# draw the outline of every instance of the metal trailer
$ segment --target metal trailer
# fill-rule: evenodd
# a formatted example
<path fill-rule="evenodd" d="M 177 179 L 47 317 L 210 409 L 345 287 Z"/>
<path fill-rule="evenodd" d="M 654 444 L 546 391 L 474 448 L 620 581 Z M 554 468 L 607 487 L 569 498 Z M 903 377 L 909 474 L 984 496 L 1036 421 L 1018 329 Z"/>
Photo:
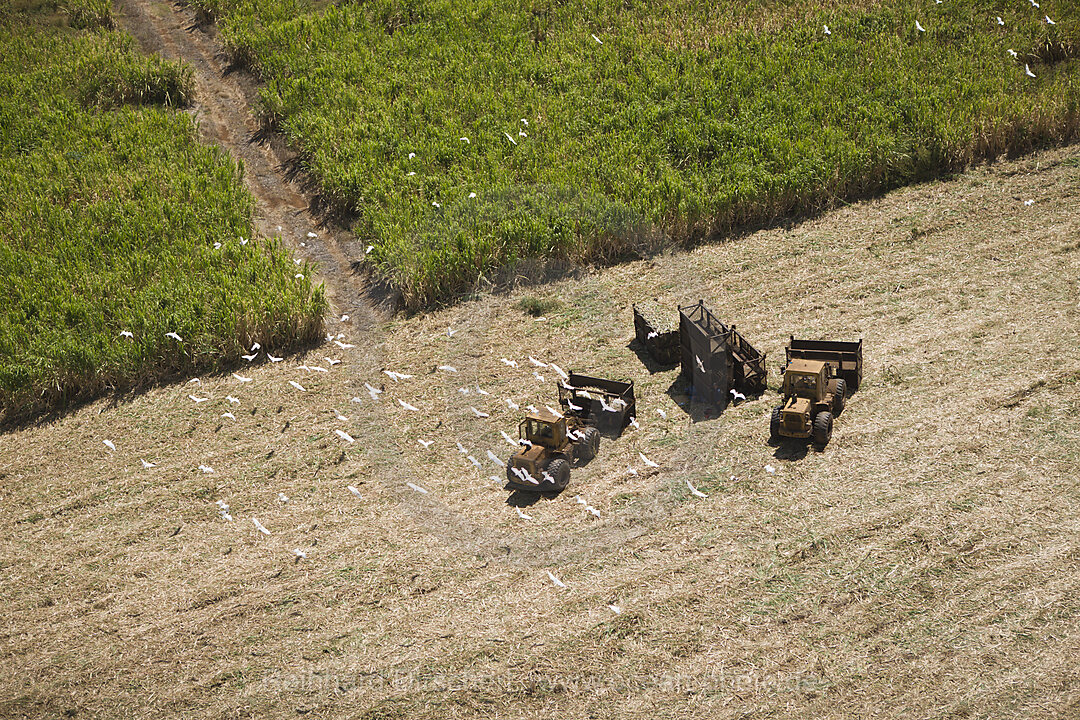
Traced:
<path fill-rule="evenodd" d="M 607 435 L 618 436 L 636 414 L 636 406 L 633 381 L 625 382 L 588 376 L 571 371 L 568 380 L 559 382 L 559 396 L 560 410 L 566 415 L 578 418 L 584 425 L 594 426 Z"/>
<path fill-rule="evenodd" d="M 764 391 L 766 384 L 765 354 L 759 352 L 732 326 L 723 325 L 699 300 L 698 304 L 679 307 L 682 372 L 692 384 L 694 400 L 722 408 L 727 406 L 732 389 L 755 394 Z"/>
<path fill-rule="evenodd" d="M 785 367 L 794 360 L 814 360 L 828 363 L 833 367 L 834 375 L 845 380 L 848 393 L 857 390 L 861 382 L 863 370 L 862 339 L 856 342 L 840 341 L 798 340 L 792 335 L 786 351 L 786 360 Z"/>
<path fill-rule="evenodd" d="M 636 304 L 632 305 L 636 338 L 656 362 L 662 365 L 670 366 L 679 363 L 681 353 L 679 328 L 664 321 L 665 314 L 663 308 L 656 302 L 647 302 L 640 305 Z"/>

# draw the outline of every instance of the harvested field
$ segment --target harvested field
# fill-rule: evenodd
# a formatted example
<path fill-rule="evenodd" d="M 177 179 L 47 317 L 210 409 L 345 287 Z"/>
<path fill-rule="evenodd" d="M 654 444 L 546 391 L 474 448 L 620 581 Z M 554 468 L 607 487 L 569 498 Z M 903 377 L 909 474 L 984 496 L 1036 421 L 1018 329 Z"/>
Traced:
<path fill-rule="evenodd" d="M 682 253 L 671 253 L 386 324 L 379 347 L 344 323 L 345 337 L 298 357 L 226 374 L 85 407 L 59 420 L 0 437 L 0 636 L 6 660 L 0 672 L 0 715 L 7 717 L 239 717 L 793 717 L 1061 717 L 1075 714 L 1080 695 L 1073 658 L 1080 638 L 1077 460 L 1080 456 L 1080 367 L 1075 352 L 1080 336 L 1080 149 L 1072 146 L 899 191 L 801 223 Z M 687 405 L 676 370 L 651 371 L 632 350 L 631 302 L 654 297 L 667 306 L 700 298 L 778 364 L 787 336 L 866 340 L 866 376 L 824 453 L 766 443 L 775 389 L 714 419 Z M 555 377 L 528 356 L 566 368 L 636 381 L 640 426 L 609 442 L 558 498 L 508 498 L 487 449 L 504 458 L 519 416 L 504 403 L 553 403 Z M 599 519 L 585 513 L 575 494 L 599 509 Z M 456 447 L 458 441 L 483 467 L 478 471 Z M 216 500 L 228 503 L 232 521 L 221 518 Z M 543 305 L 542 321 L 521 309 Z M 395 382 L 382 369 L 413 375 Z M 363 383 L 384 390 L 374 402 Z"/>

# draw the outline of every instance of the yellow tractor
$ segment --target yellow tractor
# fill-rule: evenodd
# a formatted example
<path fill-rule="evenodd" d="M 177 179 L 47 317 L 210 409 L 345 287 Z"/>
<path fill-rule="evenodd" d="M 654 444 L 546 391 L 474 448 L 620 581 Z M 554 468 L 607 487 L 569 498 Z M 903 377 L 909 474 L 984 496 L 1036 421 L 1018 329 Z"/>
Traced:
<path fill-rule="evenodd" d="M 830 364 L 821 360 L 792 360 L 785 369 L 782 388 L 784 404 L 773 409 L 770 425 L 770 434 L 774 440 L 782 437 L 797 438 L 812 438 L 817 448 L 824 448 L 831 438 L 834 416 L 839 414 L 844 406 L 847 390 L 844 378 L 833 377 Z"/>
<path fill-rule="evenodd" d="M 563 490 L 569 482 L 571 465 L 576 461 L 585 463 L 595 457 L 599 449 L 600 433 L 596 427 L 584 425 L 577 417 L 556 416 L 546 411 L 528 414 L 519 426 L 519 436 L 524 447 L 507 460 L 508 488 L 530 492 L 557 492 Z"/>

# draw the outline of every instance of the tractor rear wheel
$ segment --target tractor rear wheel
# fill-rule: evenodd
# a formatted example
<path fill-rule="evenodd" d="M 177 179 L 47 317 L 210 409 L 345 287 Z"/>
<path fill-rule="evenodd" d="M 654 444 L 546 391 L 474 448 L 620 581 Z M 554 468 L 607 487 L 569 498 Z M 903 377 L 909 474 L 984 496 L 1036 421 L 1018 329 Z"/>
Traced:
<path fill-rule="evenodd" d="M 554 480 L 555 490 L 561 491 L 568 485 L 570 477 L 570 465 L 565 459 L 559 458 L 550 462 L 546 468 L 547 472 L 551 475 Z"/>
<path fill-rule="evenodd" d="M 506 475 L 508 482 L 513 483 L 520 482 L 520 479 L 515 475 L 513 471 L 514 467 L 512 462 L 513 458 L 511 457 L 506 464 Z"/>
<path fill-rule="evenodd" d="M 843 378 L 839 378 L 836 382 L 833 406 L 833 413 L 838 416 L 843 410 L 846 404 L 846 399 L 847 387 L 846 382 Z"/>
<path fill-rule="evenodd" d="M 777 407 L 773 409 L 770 421 L 770 436 L 772 440 L 778 440 L 780 436 L 781 419 L 782 407 Z"/>
<path fill-rule="evenodd" d="M 586 462 L 594 458 L 598 453 L 601 438 L 599 430 L 594 427 L 586 427 L 581 433 L 582 437 L 575 446 L 575 454 L 578 460 Z"/>
<path fill-rule="evenodd" d="M 831 438 L 833 426 L 833 414 L 827 411 L 822 411 L 813 419 L 813 440 L 819 449 L 823 449 L 828 443 Z"/>

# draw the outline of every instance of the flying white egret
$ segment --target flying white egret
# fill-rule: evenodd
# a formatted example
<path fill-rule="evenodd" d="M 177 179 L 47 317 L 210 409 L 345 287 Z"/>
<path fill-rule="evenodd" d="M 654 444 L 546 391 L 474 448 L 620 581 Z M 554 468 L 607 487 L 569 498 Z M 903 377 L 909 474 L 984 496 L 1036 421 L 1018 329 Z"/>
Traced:
<path fill-rule="evenodd" d="M 546 368 L 547 364 L 529 355 L 528 359 L 534 366 L 542 368 Z"/>
<path fill-rule="evenodd" d="M 129 331 L 125 330 L 124 330 L 120 332 L 120 336 L 126 337 L 130 339 L 133 339 L 133 333 Z"/>
<path fill-rule="evenodd" d="M 341 363 L 342 360 L 325 357 L 324 360 L 332 367 L 336 365 Z"/>
<path fill-rule="evenodd" d="M 291 386 L 300 391 L 306 392 L 306 390 L 303 386 L 296 382 L 290 379 L 289 383 Z"/>
<path fill-rule="evenodd" d="M 526 514 L 522 511 L 520 507 L 515 506 L 515 510 L 520 518 L 526 520 L 532 520 L 532 516 Z"/>
<path fill-rule="evenodd" d="M 165 335 L 177 341 L 178 342 L 183 342 L 182 338 L 176 333 L 174 332 L 170 332 Z"/>
<path fill-rule="evenodd" d="M 627 465 L 627 473 L 631 475 L 636 476 L 638 475 L 638 471 L 631 466 Z"/>
<path fill-rule="evenodd" d="M 242 383 L 252 382 L 253 379 L 249 377 L 245 377 L 240 375 L 236 373 L 232 373 L 233 377 Z"/>
<path fill-rule="evenodd" d="M 340 341 L 335 339 L 333 343 L 342 349 L 351 349 L 355 347 L 355 345 L 350 343 L 344 343 Z"/>
<path fill-rule="evenodd" d="M 774 474 L 776 469 L 772 466 L 767 464 L 765 467 L 766 472 L 770 474 Z"/>
<path fill-rule="evenodd" d="M 505 365 L 511 367 L 517 367 L 518 365 L 517 361 L 505 358 L 500 358 L 501 362 Z"/>
<path fill-rule="evenodd" d="M 189 395 L 189 398 L 195 402 L 196 404 L 204 402 L 209 400 L 212 398 L 204 397 L 200 397 L 193 395 Z"/>
<path fill-rule="evenodd" d="M 638 422 L 635 417 L 630 417 L 629 422 L 631 425 L 637 429 L 640 429 L 640 426 Z"/>
<path fill-rule="evenodd" d="M 601 45 L 603 45 L 603 41 L 594 34 L 591 34 L 592 39 L 597 43 Z"/>
<path fill-rule="evenodd" d="M 430 440 L 418 439 L 417 442 L 426 449 L 427 449 L 435 442 Z"/>
<path fill-rule="evenodd" d="M 269 360 L 273 363 L 277 363 L 283 361 L 283 357 L 276 357 L 271 354 L 268 351 L 267 355 Z"/>
<path fill-rule="evenodd" d="M 830 35 L 832 34 L 828 26 L 824 24 L 823 29 L 824 36 L 825 35 Z"/>
<path fill-rule="evenodd" d="M 508 133 L 504 132 L 504 136 L 514 145 L 516 146 L 517 145 L 517 141 Z"/>
<path fill-rule="evenodd" d="M 257 353 L 252 353 L 254 354 L 247 354 L 241 355 L 241 357 L 250 363 L 251 362 L 258 357 Z"/>
<path fill-rule="evenodd" d="M 336 428 L 335 432 L 338 436 L 344 440 L 349 443 L 352 443 L 356 440 L 346 432 Z"/>
<path fill-rule="evenodd" d="M 261 533 L 265 535 L 271 535 L 271 532 L 264 526 L 260 523 L 258 519 L 252 517 L 252 521 L 257 530 Z"/>
<path fill-rule="evenodd" d="M 212 467 L 205 465 L 199 465 L 198 468 L 200 470 L 204 473 L 207 474 L 215 473 L 215 471 Z"/>
<path fill-rule="evenodd" d="M 516 410 L 520 408 L 519 404 L 508 398 L 505 399 L 507 404 L 511 409 Z"/>
<path fill-rule="evenodd" d="M 448 365 L 439 365 L 437 369 L 442 370 L 446 372 L 456 373 L 459 371 L 455 367 Z"/>
<path fill-rule="evenodd" d="M 419 408 L 416 407 L 403 400 L 399 399 L 398 400 L 399 405 L 405 409 L 410 411 L 419 412 Z"/>
<path fill-rule="evenodd" d="M 707 494 L 700 491 L 691 484 L 688 478 L 685 482 L 688 488 L 694 496 L 702 498 L 708 498 Z"/>
<path fill-rule="evenodd" d="M 116 451 L 116 447 L 115 444 L 110 440 L 106 439 L 102 441 L 104 445 L 108 448 L 113 451 Z"/>
<path fill-rule="evenodd" d="M 920 32 L 925 32 L 925 28 L 922 26 L 918 20 L 915 20 L 915 26 L 917 31 Z"/>
<path fill-rule="evenodd" d="M 146 461 L 145 459 L 141 459 L 142 467 L 145 469 L 150 469 L 156 467 L 156 463 Z"/>
<path fill-rule="evenodd" d="M 415 491 L 422 494 L 428 494 L 429 491 L 420 486 L 415 484 L 411 482 L 407 482 L 406 485 Z"/>
<path fill-rule="evenodd" d="M 1036 76 L 1030 69 L 1029 65 L 1025 63 L 1025 73 L 1028 77 L 1035 78 Z"/>
<path fill-rule="evenodd" d="M 561 588 L 566 588 L 567 586 L 558 578 L 554 574 L 547 570 L 547 575 L 554 585 Z"/>
<path fill-rule="evenodd" d="M 483 412 L 479 410 L 474 407 L 470 406 L 469 410 L 470 409 L 474 414 L 478 418 L 489 418 L 490 414 Z"/>
<path fill-rule="evenodd" d="M 355 487 L 351 485 L 348 485 L 347 488 L 350 492 L 359 498 L 361 495 L 360 491 Z"/>
<path fill-rule="evenodd" d="M 278 495 L 278 500 L 283 503 L 287 503 L 289 502 L 289 498 L 283 493 L 279 492 Z"/>
<path fill-rule="evenodd" d="M 646 466 L 654 468 L 659 467 L 659 465 L 640 452 L 639 453 L 640 457 Z"/>
<path fill-rule="evenodd" d="M 234 420 L 236 420 L 236 419 L 235 415 L 231 412 L 226 412 L 221 414 L 221 418 L 226 418 Z"/>
<path fill-rule="evenodd" d="M 486 451 L 490 460 L 498 466 L 501 467 L 505 467 L 505 463 L 489 449 Z"/>

